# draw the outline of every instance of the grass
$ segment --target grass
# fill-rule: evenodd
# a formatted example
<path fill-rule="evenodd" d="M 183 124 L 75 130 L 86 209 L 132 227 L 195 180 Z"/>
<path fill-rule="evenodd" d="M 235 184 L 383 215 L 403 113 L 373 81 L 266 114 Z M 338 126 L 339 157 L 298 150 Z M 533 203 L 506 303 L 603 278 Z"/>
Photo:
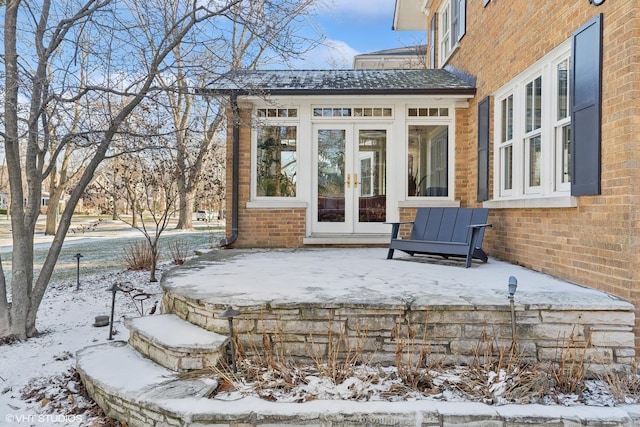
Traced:
<path fill-rule="evenodd" d="M 80 261 L 80 282 L 83 276 L 100 274 L 115 270 L 127 270 L 124 254 L 126 248 L 144 241 L 143 234 L 136 230 L 131 230 L 126 237 L 101 237 L 93 236 L 91 232 L 85 232 L 80 240 L 69 241 L 65 242 L 52 276 L 51 282 L 70 280 L 75 282 L 77 273 L 77 259 L 73 256 L 79 253 L 83 255 Z M 219 241 L 223 236 L 222 229 L 211 227 L 188 231 L 171 233 L 171 229 L 166 230 L 160 238 L 161 250 L 159 262 L 170 260 L 173 261 L 173 255 L 169 248 L 177 242 L 194 250 L 210 248 L 213 241 Z M 48 252 L 48 244 L 36 244 L 34 251 L 34 274 L 38 274 Z M 11 257 L 10 252 L 0 253 L 5 274 L 8 282 L 11 275 Z M 86 218 L 81 217 L 81 222 L 86 222 Z"/>

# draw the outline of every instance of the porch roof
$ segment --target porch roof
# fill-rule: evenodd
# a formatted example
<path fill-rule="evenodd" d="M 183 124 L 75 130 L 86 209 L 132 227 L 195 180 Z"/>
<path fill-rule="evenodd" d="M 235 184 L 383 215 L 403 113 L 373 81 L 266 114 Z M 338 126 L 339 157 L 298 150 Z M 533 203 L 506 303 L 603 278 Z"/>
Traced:
<path fill-rule="evenodd" d="M 227 73 L 206 86 L 205 91 L 225 95 L 391 95 L 446 95 L 475 96 L 476 88 L 444 69 L 383 70 L 345 69 L 343 70 L 238 70 Z"/>

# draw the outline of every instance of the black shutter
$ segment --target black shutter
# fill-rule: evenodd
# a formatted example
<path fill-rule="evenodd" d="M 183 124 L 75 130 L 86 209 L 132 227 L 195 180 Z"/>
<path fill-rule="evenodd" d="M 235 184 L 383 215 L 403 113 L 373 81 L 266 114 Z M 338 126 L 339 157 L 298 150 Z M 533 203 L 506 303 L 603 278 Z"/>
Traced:
<path fill-rule="evenodd" d="M 485 201 L 489 199 L 489 133 L 490 111 L 490 97 L 486 96 L 478 105 L 478 143 L 477 196 L 477 201 Z"/>
<path fill-rule="evenodd" d="M 429 55 L 429 64 L 431 69 L 434 69 L 436 66 L 436 59 L 435 55 L 436 51 L 436 13 L 434 13 L 431 20 L 430 29 L 430 37 L 429 44 L 430 42 L 429 50 L 430 48 Z"/>
<path fill-rule="evenodd" d="M 574 32 L 572 36 L 571 70 L 570 79 L 571 113 L 571 194 L 575 196 L 586 195 L 598 195 L 601 191 L 601 96 L 602 54 L 602 13 Z"/>

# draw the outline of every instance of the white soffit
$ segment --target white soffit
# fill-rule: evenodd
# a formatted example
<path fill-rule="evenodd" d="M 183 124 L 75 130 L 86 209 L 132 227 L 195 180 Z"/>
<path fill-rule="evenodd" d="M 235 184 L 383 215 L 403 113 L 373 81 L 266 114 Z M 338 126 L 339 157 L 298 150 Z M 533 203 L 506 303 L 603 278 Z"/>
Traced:
<path fill-rule="evenodd" d="M 393 22 L 393 30 L 400 31 L 426 31 L 427 27 L 427 18 L 424 12 L 431 2 L 431 0 L 396 0 Z"/>

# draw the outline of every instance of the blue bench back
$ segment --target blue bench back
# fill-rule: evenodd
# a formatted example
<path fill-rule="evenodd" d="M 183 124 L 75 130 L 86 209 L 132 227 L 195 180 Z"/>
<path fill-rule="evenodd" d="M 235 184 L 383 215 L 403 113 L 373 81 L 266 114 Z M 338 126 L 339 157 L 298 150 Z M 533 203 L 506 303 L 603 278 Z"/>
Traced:
<path fill-rule="evenodd" d="M 410 240 L 416 240 L 442 242 L 468 242 L 471 234 L 468 226 L 474 224 L 486 224 L 488 217 L 488 209 L 484 208 L 418 208 L 412 230 Z M 484 234 L 484 228 L 480 229 L 477 242 L 481 244 Z"/>

